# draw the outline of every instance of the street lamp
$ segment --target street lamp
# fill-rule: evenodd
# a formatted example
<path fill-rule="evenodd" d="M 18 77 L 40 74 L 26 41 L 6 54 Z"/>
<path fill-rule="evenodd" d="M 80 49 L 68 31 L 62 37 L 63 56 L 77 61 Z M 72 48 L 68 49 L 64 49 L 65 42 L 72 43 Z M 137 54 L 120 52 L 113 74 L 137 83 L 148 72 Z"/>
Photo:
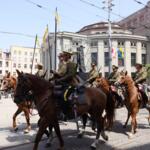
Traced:
<path fill-rule="evenodd" d="M 106 4 L 106 6 L 102 8 L 105 9 L 108 11 L 108 40 L 109 48 L 108 46 L 109 52 L 109 75 L 111 73 L 112 69 L 112 49 L 111 34 L 112 33 L 111 26 L 111 18 L 110 20 L 111 17 L 112 7 L 116 6 L 111 2 L 114 0 L 106 0 L 101 3 Z"/>

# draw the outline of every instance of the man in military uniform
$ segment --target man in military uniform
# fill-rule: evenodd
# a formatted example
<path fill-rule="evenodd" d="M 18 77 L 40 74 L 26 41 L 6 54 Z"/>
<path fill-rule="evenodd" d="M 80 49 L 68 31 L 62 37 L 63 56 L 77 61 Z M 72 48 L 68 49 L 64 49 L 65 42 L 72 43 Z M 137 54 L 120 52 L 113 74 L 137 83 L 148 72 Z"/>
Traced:
<path fill-rule="evenodd" d="M 67 66 L 66 62 L 64 60 L 64 54 L 62 53 L 60 53 L 58 57 L 59 60 L 58 69 L 57 71 L 52 70 L 49 72 L 53 73 L 54 77 L 55 79 L 56 77 L 56 79 L 64 76 L 66 72 Z"/>
<path fill-rule="evenodd" d="M 35 75 L 37 75 L 39 77 L 43 77 L 44 73 L 43 69 L 43 65 L 39 63 L 38 65 L 37 63 L 37 68 L 38 70 Z"/>
<path fill-rule="evenodd" d="M 89 73 L 89 79 L 86 81 L 89 82 L 91 84 L 94 82 L 97 77 L 99 77 L 99 73 L 96 67 L 96 64 L 94 63 L 91 64 L 91 69 Z"/>
<path fill-rule="evenodd" d="M 71 60 L 72 53 L 70 52 L 63 51 L 63 59 L 65 66 L 64 65 L 62 70 L 59 70 L 59 72 L 62 72 L 63 69 L 63 76 L 61 76 L 58 80 L 57 78 L 56 83 L 64 84 L 65 86 L 65 84 L 74 85 L 74 79 L 76 75 L 77 71 L 77 65 L 73 62 Z"/>
<path fill-rule="evenodd" d="M 148 75 L 146 69 L 142 66 L 143 65 L 138 63 L 135 65 L 136 71 L 134 80 L 136 84 L 143 84 L 146 80 Z"/>
<path fill-rule="evenodd" d="M 109 83 L 113 83 L 112 84 L 116 82 L 118 77 L 119 77 L 118 67 L 114 65 L 112 67 L 112 73 L 109 75 L 108 80 L 111 82 Z"/>

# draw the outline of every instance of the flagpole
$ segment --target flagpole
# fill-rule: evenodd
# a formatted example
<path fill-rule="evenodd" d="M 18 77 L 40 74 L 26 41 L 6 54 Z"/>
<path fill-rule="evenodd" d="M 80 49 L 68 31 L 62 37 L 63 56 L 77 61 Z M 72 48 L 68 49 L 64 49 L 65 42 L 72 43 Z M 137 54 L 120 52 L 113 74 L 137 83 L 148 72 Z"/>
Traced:
<path fill-rule="evenodd" d="M 56 71 L 57 59 L 57 21 L 56 14 L 55 15 L 55 41 L 54 46 L 55 44 L 55 50 L 54 48 L 55 52 L 54 54 L 55 56 L 54 55 L 55 60 L 55 64 L 54 68 Z M 55 13 L 57 13 L 57 7 L 56 8 L 55 12 L 56 11 Z"/>
<path fill-rule="evenodd" d="M 32 58 L 31 71 L 31 75 L 33 70 L 33 65 L 34 61 L 35 53 L 37 41 L 37 35 L 36 33 L 35 41 L 33 54 Z"/>
<path fill-rule="evenodd" d="M 48 33 L 48 38 L 47 36 L 48 40 L 48 45 L 49 53 L 50 63 L 49 61 L 50 65 L 50 71 L 52 68 L 52 56 L 51 52 L 50 45 L 49 32 Z M 47 27 L 48 29 L 48 24 Z"/>

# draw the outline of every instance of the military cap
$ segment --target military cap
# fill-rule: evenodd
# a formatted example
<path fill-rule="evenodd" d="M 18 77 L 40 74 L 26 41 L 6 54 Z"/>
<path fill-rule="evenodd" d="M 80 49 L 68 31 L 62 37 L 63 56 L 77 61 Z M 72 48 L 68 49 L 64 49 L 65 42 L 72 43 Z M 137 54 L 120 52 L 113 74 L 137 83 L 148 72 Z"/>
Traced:
<path fill-rule="evenodd" d="M 135 64 L 136 68 L 138 65 L 141 69 L 143 66 L 143 65 L 139 63 L 137 63 Z"/>
<path fill-rule="evenodd" d="M 114 69 L 118 69 L 118 66 L 114 65 L 112 65 L 113 70 Z"/>

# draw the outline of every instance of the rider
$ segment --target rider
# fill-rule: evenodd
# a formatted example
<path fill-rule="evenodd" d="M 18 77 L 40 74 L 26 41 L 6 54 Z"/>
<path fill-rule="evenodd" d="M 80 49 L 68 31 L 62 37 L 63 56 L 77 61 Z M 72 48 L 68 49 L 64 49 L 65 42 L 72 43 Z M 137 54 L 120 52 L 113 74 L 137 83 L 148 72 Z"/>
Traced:
<path fill-rule="evenodd" d="M 108 80 L 111 82 L 109 83 L 113 83 L 112 84 L 116 82 L 118 77 L 119 77 L 118 66 L 113 65 L 112 68 L 112 73 L 109 75 Z"/>
<path fill-rule="evenodd" d="M 49 72 L 53 73 L 54 77 L 55 78 L 59 78 L 64 76 L 66 72 L 67 66 L 66 62 L 64 60 L 64 54 L 62 53 L 61 52 L 58 56 L 59 62 L 58 66 L 58 70 L 56 71 L 52 70 Z"/>
<path fill-rule="evenodd" d="M 95 63 L 92 63 L 91 65 L 91 69 L 89 73 L 89 79 L 86 81 L 89 82 L 91 84 L 94 82 L 97 77 L 99 77 L 99 73 L 97 69 L 97 67 Z"/>
<path fill-rule="evenodd" d="M 39 76 L 37 77 L 42 77 L 44 75 L 43 66 L 40 62 L 39 64 L 38 62 L 37 67 L 38 70 L 35 75 Z"/>
<path fill-rule="evenodd" d="M 66 68 L 64 69 L 63 70 L 63 76 L 62 76 L 54 82 L 59 83 L 60 83 L 64 85 L 74 85 L 75 83 L 74 84 L 74 79 L 76 75 L 77 71 L 77 65 L 73 62 L 71 61 L 71 57 L 73 53 L 65 51 L 63 51 L 63 56 L 64 64 L 63 68 Z M 59 72 L 62 72 L 62 70 L 59 70 Z"/>
<path fill-rule="evenodd" d="M 141 65 L 143 64 L 138 63 L 135 65 L 136 71 L 134 79 L 136 85 L 141 84 L 143 85 L 143 89 L 147 96 L 149 98 L 147 86 L 145 83 L 148 76 L 147 70 Z"/>
<path fill-rule="evenodd" d="M 141 84 L 145 83 L 146 80 L 148 75 L 146 69 L 142 66 L 143 65 L 138 63 L 135 65 L 136 71 L 134 80 L 136 84 Z"/>

